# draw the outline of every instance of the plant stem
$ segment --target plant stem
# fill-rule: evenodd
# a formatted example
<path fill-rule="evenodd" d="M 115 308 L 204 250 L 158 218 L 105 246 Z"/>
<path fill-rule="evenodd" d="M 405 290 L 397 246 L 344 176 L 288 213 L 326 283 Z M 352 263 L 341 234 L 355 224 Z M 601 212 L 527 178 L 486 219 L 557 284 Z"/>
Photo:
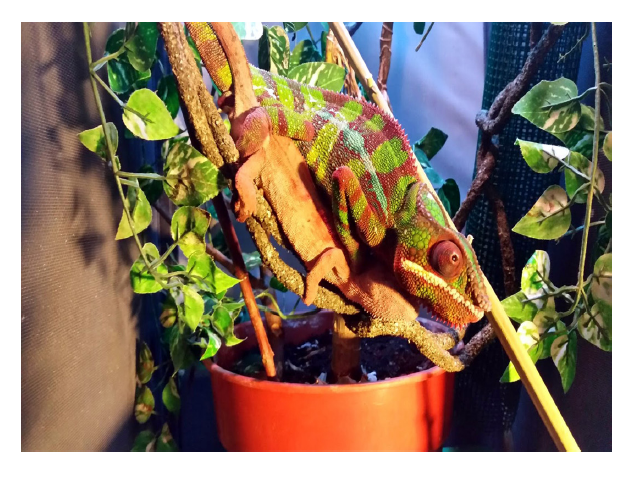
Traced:
<path fill-rule="evenodd" d="M 118 171 L 117 174 L 120 177 L 134 178 L 143 179 L 157 180 L 159 181 L 166 180 L 166 177 L 158 174 L 152 173 L 135 173 L 120 171 Z"/>
<path fill-rule="evenodd" d="M 308 23 L 307 22 L 306 29 L 307 31 L 311 40 L 314 45 L 316 44 L 316 42 L 313 36 L 310 28 Z"/>
<path fill-rule="evenodd" d="M 583 225 L 573 229 L 572 229 L 568 231 L 561 237 L 560 238 L 571 235 L 575 233 L 584 229 L 584 225 Z M 590 224 L 590 227 L 601 225 L 605 224 L 605 221 L 597 221 Z"/>
<path fill-rule="evenodd" d="M 91 76 L 96 79 L 105 90 L 113 97 L 122 109 L 127 110 L 141 118 L 142 120 L 146 121 L 148 115 L 144 115 L 137 111 L 133 109 L 123 102 L 111 88 L 101 79 L 97 73 L 92 71 Z"/>
<path fill-rule="evenodd" d="M 150 263 L 143 251 L 142 245 L 135 231 L 134 224 L 131 213 L 127 207 L 126 199 L 118 173 L 114 149 L 109 136 L 106 134 L 107 130 L 107 123 L 95 80 L 93 72 L 89 67 L 89 77 L 98 111 L 105 136 L 107 150 L 112 167 L 118 190 L 129 225 L 134 238 L 146 267 L 151 271 Z M 87 22 L 83 22 L 86 52 L 89 66 L 92 62 L 90 38 L 90 28 Z"/>
<path fill-rule="evenodd" d="M 125 52 L 125 45 L 123 44 L 119 49 L 119 50 L 113 53 L 106 56 L 102 57 L 98 60 L 90 64 L 90 68 L 94 73 L 101 68 L 109 61 L 115 59 Z"/>
<path fill-rule="evenodd" d="M 600 113 L 600 106 L 601 98 L 600 89 L 598 88 L 595 94 L 595 115 L 593 143 L 592 162 L 591 176 L 587 198 L 582 241 L 579 268 L 578 277 L 577 290 L 581 291 L 584 284 L 584 271 L 587 253 L 589 228 L 591 223 L 591 213 L 596 179 L 598 158 L 600 126 L 598 120 Z M 600 85 L 600 76 L 599 53 L 598 48 L 595 22 L 591 22 L 591 26 L 594 57 L 595 81 L 596 85 Z M 568 313 L 571 314 L 576 308 L 580 299 L 580 295 L 577 295 L 573 305 Z"/>
<path fill-rule="evenodd" d="M 432 28 L 435 22 L 431 22 L 431 23 L 421 40 L 415 49 L 416 52 L 420 49 L 423 43 L 426 39 Z"/>
<path fill-rule="evenodd" d="M 584 34 L 583 35 L 569 51 L 564 54 L 559 54 L 559 58 L 557 63 L 560 63 L 566 59 L 574 50 L 578 48 L 587 37 L 590 29 L 591 28 L 587 27 Z"/>

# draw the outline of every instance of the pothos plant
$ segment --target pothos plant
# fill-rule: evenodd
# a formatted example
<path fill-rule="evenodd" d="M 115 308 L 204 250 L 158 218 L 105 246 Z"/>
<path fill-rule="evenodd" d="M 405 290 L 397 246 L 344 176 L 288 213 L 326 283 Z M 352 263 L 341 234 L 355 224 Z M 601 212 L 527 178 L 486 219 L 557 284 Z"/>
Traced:
<path fill-rule="evenodd" d="M 546 173 L 559 169 L 564 173 L 564 186 L 554 184 L 546 190 L 527 213 L 513 228 L 514 232 L 531 238 L 557 241 L 581 231 L 583 236 L 581 247 L 579 268 L 576 285 L 555 286 L 549 279 L 550 259 L 546 251 L 539 250 L 534 253 L 522 271 L 521 290 L 502 301 L 506 313 L 520 325 L 517 332 L 534 363 L 540 359 L 551 357 L 559 371 L 564 392 L 568 391 L 575 377 L 578 341 L 578 336 L 605 351 L 612 350 L 612 199 L 603 195 L 605 178 L 598 166 L 598 152 L 602 151 L 607 162 L 612 160 L 612 132 L 606 130 L 600 113 L 600 99 L 602 95 L 609 103 L 611 85 L 599 81 L 599 68 L 596 68 L 596 85 L 579 94 L 575 83 L 565 78 L 537 83 L 513 108 L 512 112 L 525 118 L 538 127 L 557 137 L 565 146 L 546 145 L 520 139 L 516 140 L 525 162 L 537 173 Z M 597 239 L 592 247 L 593 271 L 586 277 L 588 235 L 591 227 L 598 227 Z M 586 204 L 586 212 L 579 226 L 573 226 L 571 208 L 574 204 Z M 520 378 L 511 362 L 501 378 L 502 383 L 515 381 Z M 586 96 L 596 91 L 595 109 L 580 103 Z M 602 206 L 602 218 L 592 219 L 594 199 Z M 567 309 L 558 311 L 558 303 L 568 305 Z"/>

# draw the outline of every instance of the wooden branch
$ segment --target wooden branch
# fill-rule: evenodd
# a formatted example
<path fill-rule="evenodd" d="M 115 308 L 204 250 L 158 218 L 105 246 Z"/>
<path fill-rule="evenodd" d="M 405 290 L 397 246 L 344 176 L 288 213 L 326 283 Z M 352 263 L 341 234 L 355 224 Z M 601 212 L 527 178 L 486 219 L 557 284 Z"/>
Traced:
<path fill-rule="evenodd" d="M 519 289 L 516 281 L 515 268 L 515 255 L 513 245 L 511 238 L 511 232 L 506 215 L 504 205 L 498 193 L 493 185 L 489 183 L 485 188 L 485 192 L 492 205 L 496 220 L 501 253 L 504 286 L 506 295 L 509 296 L 515 294 Z"/>
<path fill-rule="evenodd" d="M 380 40 L 380 58 L 378 77 L 376 83 L 387 103 L 390 110 L 392 110 L 387 91 L 387 82 L 390 69 L 391 53 L 391 49 L 393 34 L 393 22 L 383 22 Z"/>
<path fill-rule="evenodd" d="M 178 84 L 179 93 L 186 114 L 185 119 L 193 147 L 204 153 L 207 158 L 218 167 L 222 167 L 225 163 L 235 162 L 238 154 L 232 141 L 224 141 L 222 145 L 223 158 L 213 135 L 211 125 L 222 122 L 217 109 L 210 107 L 214 104 L 201 97 L 202 87 L 203 81 L 187 42 L 185 35 L 179 23 L 160 22 L 160 30 L 164 39 L 170 63 Z M 219 194 L 212 200 L 233 262 L 233 273 L 240 281 L 240 287 L 256 336 L 267 376 L 271 378 L 277 376 L 273 358 L 273 352 L 267 338 L 266 332 L 257 305 L 235 230 L 232 225 L 223 197 Z"/>
<path fill-rule="evenodd" d="M 365 88 L 367 89 L 370 97 L 382 110 L 389 114 L 392 114 L 387 103 L 380 91 L 352 39 L 342 22 L 329 22 L 331 30 L 333 31 L 348 61 L 354 68 L 356 75 Z"/>

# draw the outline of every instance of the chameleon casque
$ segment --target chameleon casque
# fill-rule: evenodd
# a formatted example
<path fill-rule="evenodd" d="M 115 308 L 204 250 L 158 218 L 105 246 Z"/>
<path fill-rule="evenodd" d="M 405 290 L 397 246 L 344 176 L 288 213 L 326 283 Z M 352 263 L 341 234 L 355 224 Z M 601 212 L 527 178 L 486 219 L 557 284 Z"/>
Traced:
<path fill-rule="evenodd" d="M 394 118 L 368 102 L 307 85 L 249 66 L 250 73 L 229 64 L 224 30 L 223 24 L 187 22 L 187 26 L 211 78 L 221 92 L 218 105 L 230 116 L 231 132 L 243 164 L 234 178 L 239 198 L 235 208 L 238 219 L 242 222 L 256 211 L 255 181 L 265 160 L 263 150 L 273 135 L 291 138 L 304 158 L 315 182 L 331 206 L 335 228 L 349 260 L 350 268 L 359 271 L 367 266 L 371 253 L 393 269 L 397 281 L 408 294 L 415 297 L 437 317 L 456 327 L 477 321 L 491 308 L 477 259 L 468 239 L 448 225 L 441 203 L 434 198 L 433 189 L 421 180 L 417 172 L 418 164 L 404 131 Z M 332 265 L 329 259 L 315 274 L 309 272 L 304 300 L 308 305 L 313 302 L 317 284 Z M 244 104 L 239 92 L 244 88 L 252 88 L 258 105 Z"/>

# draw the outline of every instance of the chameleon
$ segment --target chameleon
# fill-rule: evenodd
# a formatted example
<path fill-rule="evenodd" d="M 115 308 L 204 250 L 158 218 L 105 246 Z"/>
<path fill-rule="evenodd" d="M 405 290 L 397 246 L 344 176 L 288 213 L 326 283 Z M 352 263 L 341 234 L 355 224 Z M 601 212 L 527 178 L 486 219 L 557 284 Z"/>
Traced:
<path fill-rule="evenodd" d="M 400 286 L 436 317 L 455 327 L 461 327 L 481 319 L 491 307 L 484 285 L 482 273 L 470 241 L 454 228 L 432 188 L 418 173 L 419 165 L 404 131 L 395 118 L 365 100 L 358 100 L 343 94 L 303 84 L 247 64 L 243 53 L 244 62 L 229 61 L 232 45 L 228 38 L 235 34 L 229 24 L 198 22 L 185 23 L 212 81 L 221 92 L 217 104 L 230 118 L 232 137 L 236 144 L 242 165 L 235 175 L 235 187 L 239 195 L 235 208 L 238 221 L 244 221 L 256 211 L 255 181 L 265 160 L 264 151 L 273 135 L 291 138 L 305 159 L 316 185 L 331 206 L 334 226 L 352 269 L 362 271 L 372 259 L 378 259 L 391 267 Z M 313 295 L 305 295 L 304 302 L 313 303 Z M 248 88 L 254 92 L 243 95 Z"/>

